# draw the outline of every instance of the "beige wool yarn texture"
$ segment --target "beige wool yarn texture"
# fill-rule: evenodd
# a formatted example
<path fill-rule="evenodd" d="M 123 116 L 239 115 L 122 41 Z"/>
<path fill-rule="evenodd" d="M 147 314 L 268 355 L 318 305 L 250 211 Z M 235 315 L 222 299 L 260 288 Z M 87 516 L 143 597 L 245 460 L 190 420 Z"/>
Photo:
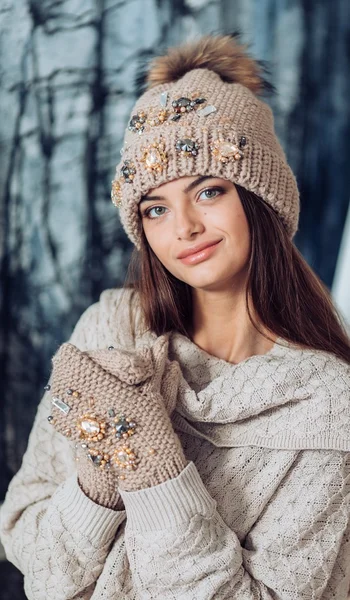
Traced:
<path fill-rule="evenodd" d="M 167 54 L 154 60 L 148 74 L 148 89 L 135 104 L 126 130 L 121 160 L 117 166 L 111 194 L 113 203 L 120 209 L 121 222 L 130 240 L 139 248 L 141 228 L 138 206 L 142 196 L 161 184 L 184 176 L 209 175 L 229 180 L 253 192 L 265 200 L 279 215 L 291 239 L 297 231 L 299 214 L 299 195 L 296 180 L 286 160 L 285 154 L 275 134 L 273 114 L 267 103 L 258 97 L 264 86 L 260 65 L 249 56 L 233 36 L 205 36 L 199 40 L 169 50 Z"/>
<path fill-rule="evenodd" d="M 173 430 L 170 417 L 176 402 L 180 369 L 176 361 L 168 362 L 168 336 L 160 336 L 151 348 L 146 347 L 135 353 L 115 348 L 83 352 L 71 343 L 62 344 L 52 359 L 53 367 L 50 380 L 50 393 L 52 397 L 52 413 L 48 419 L 55 429 L 75 443 L 80 455 L 89 459 L 90 465 L 84 459 L 82 469 L 78 466 L 80 485 L 89 496 L 105 506 L 117 503 L 116 487 L 128 491 L 134 491 L 156 485 L 179 475 L 187 463 L 178 437 Z M 93 470 L 87 466 L 94 467 L 101 477 L 94 477 Z"/>

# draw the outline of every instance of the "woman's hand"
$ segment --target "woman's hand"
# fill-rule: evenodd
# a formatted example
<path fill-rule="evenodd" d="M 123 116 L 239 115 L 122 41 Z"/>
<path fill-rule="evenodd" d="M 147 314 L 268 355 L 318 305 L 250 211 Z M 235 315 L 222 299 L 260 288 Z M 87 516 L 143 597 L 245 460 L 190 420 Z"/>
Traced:
<path fill-rule="evenodd" d="M 75 442 L 79 452 L 83 451 L 96 471 L 109 479 L 114 476 L 119 487 L 126 490 L 135 490 L 156 485 L 179 474 L 187 464 L 179 439 L 173 430 L 169 416 L 175 406 L 180 372 L 179 363 L 168 361 L 168 340 L 166 336 L 160 336 L 152 347 L 146 347 L 134 353 L 114 349 L 83 352 L 70 343 L 63 344 L 52 359 L 53 367 L 51 378 L 52 414 L 49 419 L 55 429 Z"/>

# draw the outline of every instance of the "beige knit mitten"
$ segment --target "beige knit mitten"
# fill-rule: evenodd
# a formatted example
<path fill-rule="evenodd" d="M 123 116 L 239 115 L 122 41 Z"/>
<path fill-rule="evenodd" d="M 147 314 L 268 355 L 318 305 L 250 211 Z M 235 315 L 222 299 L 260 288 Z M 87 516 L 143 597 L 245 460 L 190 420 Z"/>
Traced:
<path fill-rule="evenodd" d="M 49 419 L 55 429 L 77 443 L 79 452 L 87 453 L 83 458 L 83 471 L 78 478 L 82 487 L 91 498 L 97 491 L 105 497 L 113 493 L 114 479 L 119 488 L 131 491 L 153 486 L 179 475 L 187 463 L 180 441 L 173 429 L 169 416 L 175 407 L 180 371 L 178 363 L 168 361 L 168 336 L 162 336 L 157 339 L 152 348 L 146 347 L 136 352 L 130 352 L 114 349 L 83 352 L 70 343 L 62 344 L 52 359 L 53 367 L 51 378 L 52 414 Z M 90 460 L 89 472 L 85 473 L 86 457 Z M 95 468 L 91 476 L 91 463 Z"/>

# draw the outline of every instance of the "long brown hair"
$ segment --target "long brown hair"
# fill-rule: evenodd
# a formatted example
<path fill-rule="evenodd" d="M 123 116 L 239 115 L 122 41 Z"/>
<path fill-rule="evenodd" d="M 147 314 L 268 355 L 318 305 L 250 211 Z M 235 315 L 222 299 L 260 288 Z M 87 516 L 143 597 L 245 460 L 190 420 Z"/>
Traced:
<path fill-rule="evenodd" d="M 350 340 L 343 322 L 332 301 L 331 296 L 327 288 L 309 266 L 288 236 L 285 228 L 277 213 L 260 197 L 240 186 L 235 185 L 248 221 L 251 238 L 251 247 L 246 294 L 246 305 L 250 321 L 257 330 L 269 339 L 252 317 L 248 300 L 250 296 L 257 316 L 263 326 L 277 336 L 304 347 L 330 352 L 350 364 Z M 190 338 L 193 306 L 191 287 L 175 277 L 163 266 L 150 247 L 142 230 L 141 251 L 134 250 L 131 259 L 126 281 L 125 287 L 133 287 L 137 292 L 146 328 L 159 335 L 175 330 Z"/>

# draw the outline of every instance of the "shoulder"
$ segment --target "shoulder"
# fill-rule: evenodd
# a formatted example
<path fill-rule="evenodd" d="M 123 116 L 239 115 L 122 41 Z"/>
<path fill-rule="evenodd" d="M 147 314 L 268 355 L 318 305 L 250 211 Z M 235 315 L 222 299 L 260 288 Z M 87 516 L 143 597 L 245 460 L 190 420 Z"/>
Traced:
<path fill-rule="evenodd" d="M 83 313 L 76 324 L 69 341 L 82 350 L 107 347 L 112 345 L 130 349 L 134 347 L 137 339 L 143 333 L 142 316 L 137 293 L 133 290 L 129 288 L 112 288 L 104 290 L 101 294 L 98 301 L 90 305 Z"/>

